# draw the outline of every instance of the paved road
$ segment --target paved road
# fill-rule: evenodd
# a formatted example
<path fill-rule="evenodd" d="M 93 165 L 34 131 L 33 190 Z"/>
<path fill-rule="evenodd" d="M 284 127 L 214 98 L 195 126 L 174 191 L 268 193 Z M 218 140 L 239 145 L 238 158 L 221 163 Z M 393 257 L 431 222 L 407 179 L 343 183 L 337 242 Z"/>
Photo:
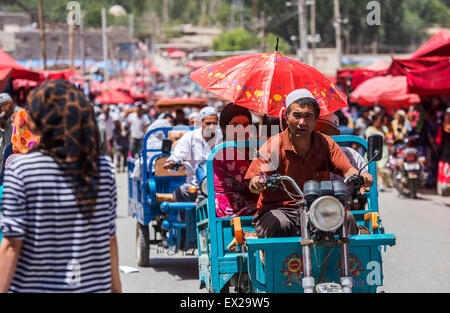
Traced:
<path fill-rule="evenodd" d="M 421 195 L 421 199 L 415 200 L 400 198 L 395 191 L 388 191 L 380 195 L 382 221 L 387 233 L 394 233 L 397 237 L 397 245 L 393 247 L 388 247 L 386 253 L 383 252 L 384 284 L 382 290 L 393 293 L 398 292 L 450 292 L 450 199 L 446 199 L 432 195 Z M 198 276 L 197 261 L 195 257 L 178 254 L 174 256 L 168 256 L 165 252 L 151 251 L 151 266 L 147 268 L 140 268 L 136 267 L 135 244 L 135 220 L 127 215 L 127 183 L 126 174 L 118 174 L 117 178 L 118 198 L 118 214 L 117 227 L 120 265 L 130 266 L 138 269 L 139 273 L 120 273 L 124 292 L 135 292 L 144 293 L 151 292 L 164 293 L 205 292 L 198 288 Z"/>

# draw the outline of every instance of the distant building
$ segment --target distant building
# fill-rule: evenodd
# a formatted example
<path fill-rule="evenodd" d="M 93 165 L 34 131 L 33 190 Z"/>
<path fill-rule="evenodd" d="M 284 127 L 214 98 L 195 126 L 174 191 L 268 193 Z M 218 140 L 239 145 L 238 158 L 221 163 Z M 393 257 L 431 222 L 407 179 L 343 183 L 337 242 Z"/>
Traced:
<path fill-rule="evenodd" d="M 29 15 L 24 13 L 10 13 L 0 12 L 0 48 L 17 60 L 36 59 L 41 59 L 40 31 L 37 25 L 32 23 Z M 56 58 L 60 48 L 59 59 L 69 59 L 69 43 L 68 28 L 67 24 L 47 26 L 45 34 L 46 36 L 46 49 L 47 59 L 51 60 Z M 98 61 L 103 60 L 102 33 L 100 29 L 85 29 L 85 58 L 92 59 Z M 127 27 L 120 27 L 112 26 L 108 28 L 108 36 L 113 48 L 113 54 L 118 44 L 129 43 L 129 32 Z M 80 59 L 82 55 L 80 47 L 81 36 L 77 28 L 75 34 L 75 59 Z M 111 54 L 111 50 L 107 51 Z"/>

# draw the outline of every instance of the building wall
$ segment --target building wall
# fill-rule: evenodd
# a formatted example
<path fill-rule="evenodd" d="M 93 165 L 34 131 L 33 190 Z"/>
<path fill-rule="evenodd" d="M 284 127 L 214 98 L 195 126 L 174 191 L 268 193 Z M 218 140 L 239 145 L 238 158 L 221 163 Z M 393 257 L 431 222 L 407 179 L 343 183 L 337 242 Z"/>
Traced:
<path fill-rule="evenodd" d="M 0 31 L 0 48 L 16 59 L 22 60 L 27 59 L 41 59 L 40 33 L 36 30 L 32 31 L 23 31 L 13 32 Z M 46 49 L 47 59 L 56 59 L 59 44 L 61 47 L 61 53 L 59 59 L 69 59 L 69 43 L 68 28 L 56 30 L 46 30 Z M 85 36 L 86 58 L 99 60 L 103 59 L 102 36 L 101 30 L 85 30 Z M 127 28 L 110 28 L 108 31 L 108 37 L 113 47 L 120 43 L 129 42 L 129 36 Z M 77 30 L 75 33 L 75 59 L 80 59 L 82 55 L 80 47 L 81 36 Z"/>
<path fill-rule="evenodd" d="M 30 15 L 29 15 L 25 13 L 16 13 L 0 12 L 0 30 L 4 29 L 5 25 L 17 25 L 21 27 L 31 25 L 32 21 Z"/>

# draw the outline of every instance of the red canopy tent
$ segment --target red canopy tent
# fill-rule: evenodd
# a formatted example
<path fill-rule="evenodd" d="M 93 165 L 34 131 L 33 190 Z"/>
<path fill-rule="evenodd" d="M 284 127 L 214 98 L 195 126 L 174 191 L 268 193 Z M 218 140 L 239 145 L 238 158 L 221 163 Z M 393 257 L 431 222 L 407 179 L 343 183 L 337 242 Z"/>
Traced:
<path fill-rule="evenodd" d="M 191 61 L 187 63 L 186 64 L 185 66 L 190 68 L 197 69 L 207 65 L 208 63 L 207 61 L 203 60 L 197 60 L 195 61 Z"/>
<path fill-rule="evenodd" d="M 205 98 L 191 98 L 176 97 L 172 98 L 162 98 L 157 101 L 157 108 L 160 112 L 168 110 L 175 110 L 181 108 L 181 109 L 185 107 L 196 108 L 200 109 L 208 105 L 208 100 Z"/>
<path fill-rule="evenodd" d="M 2 50 L 0 48 L 0 69 L 3 69 L 12 68 L 11 78 L 14 79 L 18 78 L 27 79 L 35 81 L 40 81 L 41 77 L 39 73 L 32 71 L 29 70 L 22 66 L 18 63 L 10 56 Z"/>
<path fill-rule="evenodd" d="M 95 102 L 96 100 L 102 104 L 117 104 L 122 103 L 127 104 L 134 103 L 134 99 L 123 92 L 116 90 L 108 90 L 110 91 L 105 91 L 100 95 L 95 98 Z"/>
<path fill-rule="evenodd" d="M 390 75 L 407 77 L 408 89 L 410 93 L 415 93 L 421 95 L 450 95 L 450 57 L 422 57 L 403 60 L 401 59 L 394 59 L 388 72 Z"/>
<path fill-rule="evenodd" d="M 428 40 L 425 44 L 416 51 L 412 56 L 412 58 L 422 57 L 437 56 L 450 56 L 450 29 L 446 29 L 439 32 Z"/>
<path fill-rule="evenodd" d="M 0 92 L 1 92 L 6 88 L 7 84 L 12 72 L 12 68 L 7 68 L 3 69 L 0 69 Z"/>
<path fill-rule="evenodd" d="M 351 94 L 350 101 L 355 102 L 363 106 L 372 106 L 377 104 L 381 106 L 393 108 L 406 107 L 420 102 L 420 98 L 417 94 L 408 94 L 407 77 L 405 76 L 381 76 L 372 78 L 359 85 Z"/>
<path fill-rule="evenodd" d="M 59 79 L 70 80 L 74 73 L 73 72 L 71 69 L 65 69 L 67 70 L 53 71 L 48 70 L 40 72 L 42 79 L 47 79 L 52 80 Z"/>
<path fill-rule="evenodd" d="M 169 53 L 169 57 L 172 58 L 183 58 L 187 55 L 186 54 L 184 51 L 178 50 L 176 51 L 172 51 L 174 52 Z"/>

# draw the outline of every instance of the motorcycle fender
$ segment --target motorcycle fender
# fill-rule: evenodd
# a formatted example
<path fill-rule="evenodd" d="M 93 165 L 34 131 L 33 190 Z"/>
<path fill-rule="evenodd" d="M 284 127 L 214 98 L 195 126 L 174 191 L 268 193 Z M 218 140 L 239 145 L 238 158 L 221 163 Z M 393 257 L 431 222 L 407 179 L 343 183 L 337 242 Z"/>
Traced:
<path fill-rule="evenodd" d="M 405 162 L 404 165 L 405 170 L 409 172 L 410 171 L 419 171 L 421 168 L 419 163 L 418 162 L 410 163 Z"/>

